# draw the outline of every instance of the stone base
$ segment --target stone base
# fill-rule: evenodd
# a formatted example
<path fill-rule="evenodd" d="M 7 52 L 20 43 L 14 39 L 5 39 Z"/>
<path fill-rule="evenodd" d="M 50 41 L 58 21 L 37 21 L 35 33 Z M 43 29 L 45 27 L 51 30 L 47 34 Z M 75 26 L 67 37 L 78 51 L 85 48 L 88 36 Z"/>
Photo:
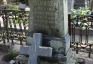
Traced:
<path fill-rule="evenodd" d="M 45 57 L 47 58 L 44 57 L 42 61 L 41 57 L 38 58 L 38 64 L 77 64 L 78 58 L 78 54 L 72 52 L 72 48 L 71 50 L 70 48 L 66 56 L 62 56 L 61 54 L 57 54 L 52 57 L 53 58 L 49 58 Z M 19 62 L 26 64 L 28 63 L 28 60 L 29 58 L 23 55 L 18 55 L 15 59 L 16 63 L 14 64 L 17 64 L 17 62 L 21 63 Z M 24 59 L 23 60 L 23 58 L 24 58 Z M 24 62 L 24 60 L 25 60 L 25 61 Z M 47 60 L 47 61 L 46 62 L 46 60 Z"/>
<path fill-rule="evenodd" d="M 64 56 L 61 54 L 57 54 L 52 57 L 53 58 L 40 58 L 38 63 L 41 64 L 69 64 L 70 56 L 71 58 L 72 49 L 68 49 L 70 50 L 68 51 L 66 56 Z"/>
<path fill-rule="evenodd" d="M 70 37 L 68 33 L 65 37 L 58 37 L 46 35 L 43 34 L 42 46 L 47 47 L 52 47 L 53 49 L 53 53 L 58 54 L 64 54 L 62 55 L 66 56 L 68 51 L 70 47 Z M 33 33 L 29 32 L 28 33 L 26 37 L 26 45 L 31 46 L 33 38 Z"/>

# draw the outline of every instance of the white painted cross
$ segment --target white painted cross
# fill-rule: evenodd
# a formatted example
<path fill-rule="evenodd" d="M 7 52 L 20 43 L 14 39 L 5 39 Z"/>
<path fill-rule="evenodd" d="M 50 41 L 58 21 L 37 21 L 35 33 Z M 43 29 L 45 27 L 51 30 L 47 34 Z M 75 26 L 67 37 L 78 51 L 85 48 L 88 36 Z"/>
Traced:
<path fill-rule="evenodd" d="M 29 57 L 28 64 L 38 64 L 37 61 L 37 57 L 39 56 L 52 57 L 52 48 L 50 47 L 43 47 L 41 46 L 42 42 L 42 34 L 40 33 L 34 33 L 33 38 L 33 42 L 31 46 L 21 46 L 20 48 L 20 52 L 18 53 L 23 54 L 29 55 Z"/>

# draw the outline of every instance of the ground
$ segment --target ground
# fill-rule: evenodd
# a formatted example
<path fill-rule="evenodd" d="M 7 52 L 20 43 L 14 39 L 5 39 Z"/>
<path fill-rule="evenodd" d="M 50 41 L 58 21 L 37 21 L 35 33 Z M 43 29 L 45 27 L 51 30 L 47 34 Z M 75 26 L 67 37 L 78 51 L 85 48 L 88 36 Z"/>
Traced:
<path fill-rule="evenodd" d="M 85 59 L 85 64 L 93 64 L 93 58 L 92 55 L 90 59 L 88 56 L 88 53 L 80 52 L 79 53 L 79 58 L 81 58 Z"/>
<path fill-rule="evenodd" d="M 5 56 L 7 54 L 5 53 L 0 52 L 0 64 L 10 64 L 4 61 L 2 61 L 3 56 Z"/>
<path fill-rule="evenodd" d="M 85 59 L 85 64 L 93 64 L 93 58 L 88 58 L 87 54 L 88 56 L 88 54 L 83 52 L 79 52 L 79 58 L 81 58 Z M 10 64 L 8 62 L 2 61 L 3 56 L 7 54 L 5 53 L 0 52 L 0 64 Z M 75 52 L 74 50 L 73 52 Z"/>

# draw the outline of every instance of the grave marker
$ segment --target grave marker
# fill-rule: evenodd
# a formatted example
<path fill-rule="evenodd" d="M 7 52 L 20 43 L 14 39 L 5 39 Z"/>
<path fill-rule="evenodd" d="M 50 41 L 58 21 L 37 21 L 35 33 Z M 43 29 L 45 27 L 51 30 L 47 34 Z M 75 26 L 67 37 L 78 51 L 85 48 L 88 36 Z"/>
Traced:
<path fill-rule="evenodd" d="M 31 46 L 21 46 L 20 48 L 20 52 L 18 53 L 22 54 L 29 55 L 29 57 L 28 64 L 32 64 L 30 63 L 34 64 L 37 64 L 37 57 L 40 56 L 48 57 L 52 57 L 52 48 L 50 47 L 43 47 L 41 46 L 42 42 L 42 34 L 38 33 L 34 33 L 33 38 L 33 42 Z"/>
<path fill-rule="evenodd" d="M 20 3 L 18 8 L 22 10 L 25 10 L 26 4 L 22 4 Z"/>
<path fill-rule="evenodd" d="M 52 38 L 53 35 L 54 40 L 50 40 L 48 43 L 48 44 L 51 44 L 47 46 L 51 46 L 54 47 L 57 52 L 62 53 L 65 55 L 70 47 L 70 43 L 69 40 L 70 42 L 70 37 L 68 33 L 68 8 L 67 6 L 68 0 L 31 0 L 30 3 L 30 10 L 31 8 L 30 12 L 29 27 L 29 33 L 27 35 L 27 40 L 26 44 L 29 45 L 30 45 L 32 41 L 31 42 L 33 35 L 33 33 L 41 33 L 47 35 L 49 35 L 49 38 Z M 58 45 L 52 46 L 52 45 L 56 44 L 57 41 L 53 41 L 55 40 L 57 39 L 62 40 L 58 42 Z M 47 44 L 47 42 L 45 40 L 43 45 L 46 46 L 45 43 Z M 67 40 L 68 44 L 62 43 L 62 41 L 65 42 L 66 42 Z M 58 37 L 60 38 L 55 38 Z M 53 43 L 54 42 L 56 43 Z M 63 46 L 64 45 L 66 46 Z M 66 47 L 67 46 L 69 47 Z"/>
<path fill-rule="evenodd" d="M 32 44 L 33 38 L 33 34 L 36 33 L 42 33 L 43 35 L 43 37 L 42 46 L 51 47 L 53 48 L 53 57 L 51 58 L 47 58 L 47 59 L 44 57 L 39 59 L 41 60 L 39 62 L 42 64 L 60 64 L 64 63 L 67 64 L 69 59 L 70 59 L 71 52 L 70 45 L 70 37 L 68 33 L 68 8 L 67 3 L 68 5 L 68 0 L 30 0 L 30 12 L 29 27 L 29 31 L 26 38 L 26 44 L 28 45 L 32 45 L 33 43 Z M 54 59 L 55 55 L 56 56 L 59 58 L 58 54 L 59 56 L 61 53 L 62 58 L 64 58 L 67 60 L 57 59 L 58 58 Z M 56 60 L 58 62 L 52 62 Z"/>

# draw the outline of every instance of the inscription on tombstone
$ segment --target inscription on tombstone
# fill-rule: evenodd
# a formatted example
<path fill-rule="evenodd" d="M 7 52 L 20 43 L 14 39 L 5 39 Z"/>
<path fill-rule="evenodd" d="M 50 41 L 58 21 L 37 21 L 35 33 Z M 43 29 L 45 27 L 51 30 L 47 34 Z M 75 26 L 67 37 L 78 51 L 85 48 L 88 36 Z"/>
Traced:
<path fill-rule="evenodd" d="M 65 28 L 61 26 L 64 26 L 64 23 L 62 23 L 62 20 L 64 20 L 64 18 L 62 18 L 62 14 L 64 14 L 61 12 L 65 10 L 61 8 L 64 8 L 62 7 L 63 3 L 62 2 L 63 0 L 62 1 L 52 0 L 31 0 L 30 4 L 31 2 L 30 8 L 31 6 L 30 17 L 30 21 L 32 21 L 28 23 L 30 23 L 29 28 L 30 26 L 29 31 L 33 33 L 38 33 L 38 32 L 48 35 L 59 36 L 63 36 L 64 34 L 62 32 L 62 28 Z"/>

